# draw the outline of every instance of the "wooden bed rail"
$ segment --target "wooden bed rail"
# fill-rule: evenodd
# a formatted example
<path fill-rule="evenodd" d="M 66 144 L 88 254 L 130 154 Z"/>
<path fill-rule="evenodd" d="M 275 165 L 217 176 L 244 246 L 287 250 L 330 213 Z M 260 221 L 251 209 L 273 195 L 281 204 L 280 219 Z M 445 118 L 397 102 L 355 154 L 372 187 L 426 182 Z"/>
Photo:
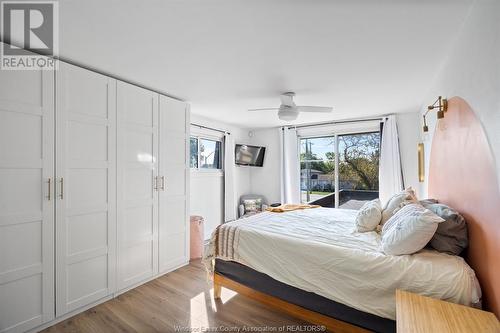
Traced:
<path fill-rule="evenodd" d="M 359 327 L 333 318 L 307 309 L 255 290 L 225 277 L 216 273 L 214 275 L 214 299 L 220 299 L 221 295 L 221 288 L 224 287 L 232 290 L 240 294 L 260 302 L 266 305 L 315 325 L 322 325 L 326 327 L 328 331 L 338 333 L 367 333 L 371 331 Z"/>

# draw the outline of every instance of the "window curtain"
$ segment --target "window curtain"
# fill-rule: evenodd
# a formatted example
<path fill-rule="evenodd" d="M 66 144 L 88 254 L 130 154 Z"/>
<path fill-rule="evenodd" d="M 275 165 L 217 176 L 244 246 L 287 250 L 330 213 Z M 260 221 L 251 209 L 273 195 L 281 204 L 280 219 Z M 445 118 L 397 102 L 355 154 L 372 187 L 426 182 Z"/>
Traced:
<path fill-rule="evenodd" d="M 401 163 L 399 141 L 396 117 L 391 115 L 386 117 L 383 122 L 380 153 L 379 172 L 379 198 L 384 205 L 392 195 L 404 189 L 403 178 Z"/>
<path fill-rule="evenodd" d="M 235 146 L 233 137 L 229 133 L 225 133 L 224 138 L 224 211 L 224 221 L 228 222 L 236 219 L 237 215 L 236 208 L 237 210 L 237 204 L 235 178 L 235 173 L 236 169 L 235 162 Z"/>
<path fill-rule="evenodd" d="M 290 129 L 287 127 L 283 127 L 279 129 L 280 133 L 280 142 L 281 152 L 280 156 L 281 166 L 281 204 L 288 204 L 293 203 L 295 204 L 300 203 L 300 166 L 298 146 L 298 138 L 296 129 Z"/>

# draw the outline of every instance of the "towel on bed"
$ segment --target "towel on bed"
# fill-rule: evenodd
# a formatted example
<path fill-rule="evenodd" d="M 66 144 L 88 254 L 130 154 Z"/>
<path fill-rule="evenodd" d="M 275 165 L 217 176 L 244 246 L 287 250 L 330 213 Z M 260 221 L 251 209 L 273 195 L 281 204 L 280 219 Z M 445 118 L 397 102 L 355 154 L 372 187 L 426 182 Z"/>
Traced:
<path fill-rule="evenodd" d="M 309 209 L 322 207 L 320 205 L 300 204 L 284 204 L 276 207 L 270 207 L 265 210 L 272 212 L 279 213 L 280 213 L 298 210 Z"/>

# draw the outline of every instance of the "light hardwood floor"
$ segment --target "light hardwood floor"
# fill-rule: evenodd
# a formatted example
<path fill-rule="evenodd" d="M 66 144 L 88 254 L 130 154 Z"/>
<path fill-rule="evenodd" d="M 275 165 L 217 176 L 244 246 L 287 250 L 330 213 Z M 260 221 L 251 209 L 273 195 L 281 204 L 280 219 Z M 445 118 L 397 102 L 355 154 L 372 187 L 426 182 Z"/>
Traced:
<path fill-rule="evenodd" d="M 223 288 L 221 300 L 214 300 L 212 284 L 207 284 L 206 271 L 198 260 L 186 266 L 127 292 L 114 299 L 99 305 L 42 331 L 47 333 L 62 332 L 80 333 L 100 332 L 176 332 L 176 328 L 191 328 L 193 332 L 201 329 L 212 328 L 223 326 L 227 328 L 238 327 L 280 327 L 284 325 L 308 325 L 308 324 L 270 308 L 250 299 Z"/>

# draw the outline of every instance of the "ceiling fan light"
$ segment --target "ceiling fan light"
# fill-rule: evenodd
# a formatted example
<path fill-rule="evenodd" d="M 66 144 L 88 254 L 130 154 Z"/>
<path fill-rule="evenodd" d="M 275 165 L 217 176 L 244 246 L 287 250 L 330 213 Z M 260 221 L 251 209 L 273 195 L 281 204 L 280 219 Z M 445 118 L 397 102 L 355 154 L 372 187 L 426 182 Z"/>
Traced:
<path fill-rule="evenodd" d="M 298 111 L 296 109 L 290 108 L 280 108 L 278 112 L 278 115 L 279 119 L 286 121 L 291 121 L 297 119 L 298 115 Z"/>

